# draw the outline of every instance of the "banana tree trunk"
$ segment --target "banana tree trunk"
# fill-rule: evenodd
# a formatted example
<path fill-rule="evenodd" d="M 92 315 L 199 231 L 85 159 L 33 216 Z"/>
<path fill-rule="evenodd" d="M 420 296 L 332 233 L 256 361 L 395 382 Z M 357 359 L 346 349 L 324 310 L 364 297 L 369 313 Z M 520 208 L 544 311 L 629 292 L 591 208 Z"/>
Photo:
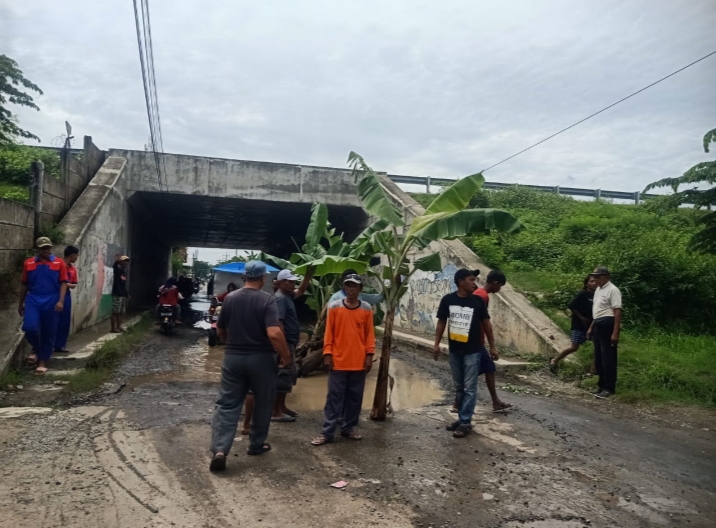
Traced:
<path fill-rule="evenodd" d="M 392 336 L 394 321 L 396 307 L 391 307 L 384 320 L 384 333 L 382 343 L 378 375 L 372 410 L 370 416 L 371 420 L 381 421 L 385 421 L 388 411 L 387 405 L 388 401 L 389 370 L 390 358 L 390 354 L 392 346 Z"/>

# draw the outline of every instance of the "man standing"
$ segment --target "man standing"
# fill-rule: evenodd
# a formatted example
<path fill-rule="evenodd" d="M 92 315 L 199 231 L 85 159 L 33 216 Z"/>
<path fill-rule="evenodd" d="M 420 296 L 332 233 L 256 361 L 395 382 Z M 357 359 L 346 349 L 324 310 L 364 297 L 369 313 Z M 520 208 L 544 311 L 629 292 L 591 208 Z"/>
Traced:
<path fill-rule="evenodd" d="M 54 352 L 65 353 L 69 352 L 66 348 L 67 342 L 69 335 L 71 323 L 72 301 L 71 290 L 75 289 L 78 283 L 78 276 L 75 264 L 78 259 L 79 253 L 79 249 L 74 246 L 67 246 L 64 251 L 64 259 L 67 270 L 67 293 L 65 297 L 64 306 L 60 316 L 54 347 Z"/>
<path fill-rule="evenodd" d="M 372 310 L 368 303 L 359 299 L 362 288 L 362 281 L 359 275 L 353 274 L 343 278 L 343 289 L 346 295 L 345 299 L 334 301 L 328 304 L 324 345 L 324 364 L 329 368 L 328 391 L 324 411 L 325 419 L 321 435 L 312 440 L 312 445 L 317 446 L 333 442 L 336 428 L 340 418 L 344 417 L 340 436 L 353 440 L 361 440 L 361 436 L 355 429 L 359 421 L 366 376 L 372 367 L 375 341 Z"/>
<path fill-rule="evenodd" d="M 220 391 L 213 417 L 211 449 L 213 455 L 209 469 L 216 472 L 226 467 L 226 459 L 233 442 L 244 401 L 249 390 L 254 394 L 254 412 L 247 455 L 260 455 L 270 450 L 271 446 L 265 442 L 269 430 L 272 407 L 276 389 L 277 363 L 275 351 L 280 355 L 282 367 L 290 367 L 291 357 L 279 324 L 277 302 L 276 298 L 262 291 L 267 271 L 265 264 L 259 261 L 249 261 L 244 268 L 244 287 L 227 295 L 217 322 L 217 331 L 221 340 L 227 344 L 222 370 Z"/>
<path fill-rule="evenodd" d="M 489 353 L 484 353 L 485 334 L 481 335 L 481 344 L 483 348 L 483 352 L 480 356 L 479 376 L 484 374 L 486 384 L 492 400 L 493 408 L 493 413 L 503 412 L 512 407 L 512 404 L 502 402 L 497 394 L 495 379 L 496 367 L 494 361 L 499 360 L 499 355 L 497 351 L 490 347 Z M 474 294 L 480 297 L 484 301 L 486 309 L 489 307 L 490 293 L 498 293 L 506 283 L 506 277 L 504 273 L 498 270 L 491 270 L 487 276 L 485 286 L 476 289 Z"/>
<path fill-rule="evenodd" d="M 448 337 L 449 351 L 449 358 L 457 399 L 460 404 L 458 415 L 459 419 L 445 428 L 449 431 L 453 431 L 453 437 L 460 438 L 467 436 L 471 430 L 471 422 L 477 398 L 477 384 L 481 354 L 486 353 L 482 343 L 482 332 L 486 335 L 491 351 L 497 352 L 485 303 L 480 296 L 472 295 L 476 288 L 476 278 L 479 272 L 460 268 L 453 277 L 458 290 L 443 297 L 438 308 L 435 340 L 433 350 L 433 358 L 437 361 L 440 355 L 440 343 L 449 319 Z"/>
<path fill-rule="evenodd" d="M 278 308 L 280 326 L 284 334 L 291 356 L 291 383 L 283 383 L 283 375 L 287 369 L 281 369 L 278 389 L 271 420 L 278 422 L 294 422 L 299 413 L 286 407 L 286 394 L 291 392 L 293 386 L 296 382 L 295 350 L 300 338 L 300 325 L 294 301 L 305 293 L 310 283 L 312 273 L 307 273 L 298 288 L 296 288 L 297 277 L 290 270 L 284 269 L 279 272 L 276 279 L 278 288 L 275 294 Z"/>
<path fill-rule="evenodd" d="M 121 256 L 117 255 L 113 268 L 112 305 L 111 328 L 111 333 L 122 333 L 126 331 L 121 327 L 121 321 L 122 317 L 126 312 L 129 296 L 127 288 L 127 270 L 130 260 L 129 256 Z"/>
<path fill-rule="evenodd" d="M 597 267 L 590 275 L 596 279 L 597 287 L 593 299 L 593 320 L 587 332 L 587 339 L 593 336 L 595 365 L 597 370 L 599 387 L 594 396 L 601 399 L 608 398 L 616 392 L 617 372 L 617 352 L 620 330 L 622 311 L 622 299 L 620 290 L 610 281 L 610 271 L 605 267 Z"/>
<path fill-rule="evenodd" d="M 28 363 L 32 365 L 37 364 L 35 375 L 43 375 L 48 371 L 47 364 L 51 357 L 58 327 L 60 314 L 63 310 L 68 281 L 66 263 L 51 253 L 52 243 L 48 237 L 41 237 L 36 240 L 37 255 L 26 260 L 23 265 L 18 312 L 23 319 L 22 329 L 34 351 L 28 358 Z"/>

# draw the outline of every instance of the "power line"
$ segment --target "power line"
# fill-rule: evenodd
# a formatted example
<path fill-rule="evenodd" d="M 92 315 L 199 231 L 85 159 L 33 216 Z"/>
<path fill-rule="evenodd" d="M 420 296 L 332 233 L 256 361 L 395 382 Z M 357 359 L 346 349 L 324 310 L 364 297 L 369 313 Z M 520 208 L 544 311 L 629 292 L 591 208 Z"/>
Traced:
<path fill-rule="evenodd" d="M 539 145 L 576 126 L 615 106 L 640 93 L 694 65 L 715 54 L 716 50 L 706 55 L 673 72 L 629 95 L 590 115 L 526 148 L 480 171 L 485 172 Z"/>
<path fill-rule="evenodd" d="M 152 43 L 148 0 L 139 0 L 139 8 L 137 0 L 133 0 L 137 38 L 140 62 L 150 135 L 150 140 L 160 192 L 164 190 L 168 192 L 168 187 L 163 162 L 163 144 L 157 94 Z"/>

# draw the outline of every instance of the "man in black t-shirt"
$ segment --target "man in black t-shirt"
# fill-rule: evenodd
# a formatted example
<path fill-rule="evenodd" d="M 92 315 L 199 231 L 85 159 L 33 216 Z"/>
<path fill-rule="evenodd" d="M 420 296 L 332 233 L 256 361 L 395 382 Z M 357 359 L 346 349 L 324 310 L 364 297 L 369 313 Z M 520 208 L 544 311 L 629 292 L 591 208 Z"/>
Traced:
<path fill-rule="evenodd" d="M 560 361 L 570 354 L 578 350 L 581 345 L 586 342 L 587 338 L 586 334 L 592 322 L 592 312 L 594 293 L 597 287 L 596 279 L 590 275 L 586 277 L 583 284 L 583 288 L 571 302 L 568 306 L 572 316 L 571 321 L 571 345 L 554 358 L 550 359 L 550 370 L 555 374 Z"/>
<path fill-rule="evenodd" d="M 125 331 L 121 326 L 121 321 L 122 315 L 126 312 L 129 296 L 127 288 L 127 269 L 131 259 L 127 256 L 121 256 L 117 255 L 113 267 L 112 300 L 111 333 L 121 333 Z"/>
<path fill-rule="evenodd" d="M 448 330 L 449 358 L 457 398 L 461 403 L 457 421 L 447 426 L 446 430 L 453 431 L 453 437 L 464 437 L 471 431 L 471 422 L 477 398 L 477 384 L 481 353 L 487 353 L 482 344 L 482 333 L 484 332 L 491 349 L 496 350 L 487 308 L 482 298 L 473 294 L 476 288 L 476 278 L 479 272 L 460 268 L 455 274 L 454 279 L 458 291 L 443 296 L 438 309 L 435 342 L 433 349 L 433 355 L 436 362 L 440 355 L 440 343 L 447 326 Z"/>

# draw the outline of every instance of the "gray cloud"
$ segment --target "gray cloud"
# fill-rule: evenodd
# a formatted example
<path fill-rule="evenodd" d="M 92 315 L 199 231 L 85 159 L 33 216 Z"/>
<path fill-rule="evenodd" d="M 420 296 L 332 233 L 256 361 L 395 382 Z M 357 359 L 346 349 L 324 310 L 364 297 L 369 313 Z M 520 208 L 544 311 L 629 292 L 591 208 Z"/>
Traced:
<path fill-rule="evenodd" d="M 183 0 L 151 1 L 156 70 L 166 151 L 212 156 L 342 166 L 350 149 L 362 153 L 375 168 L 394 173 L 456 177 L 480 170 L 716 48 L 716 13 L 710 0 L 575 3 L 566 1 L 458 2 L 366 1 L 349 5 L 333 2 L 227 2 L 210 4 Z M 39 1 L 5 5 L 0 45 L 46 93 L 38 100 L 43 112 L 20 112 L 23 125 L 41 136 L 45 145 L 63 131 L 63 121 L 68 118 L 78 135 L 90 134 L 101 147 L 144 148 L 147 129 L 131 1 L 95 2 L 84 0 L 67 3 Z M 715 125 L 712 86 L 716 71 L 716 56 L 563 135 L 485 174 L 489 180 L 637 190 L 656 178 L 678 174 L 705 157 L 699 146 L 702 134 Z"/>

